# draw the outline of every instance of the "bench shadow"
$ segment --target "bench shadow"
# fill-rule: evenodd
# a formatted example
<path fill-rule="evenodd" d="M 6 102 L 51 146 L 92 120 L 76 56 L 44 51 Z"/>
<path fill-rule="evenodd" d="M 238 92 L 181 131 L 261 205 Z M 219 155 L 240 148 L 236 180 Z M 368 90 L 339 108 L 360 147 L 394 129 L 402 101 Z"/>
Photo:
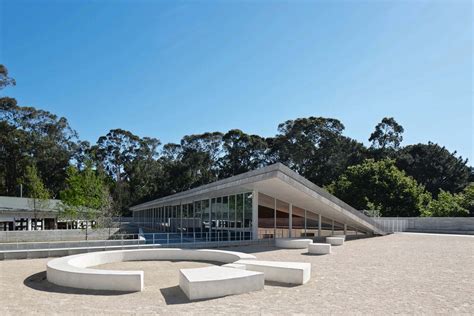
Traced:
<path fill-rule="evenodd" d="M 76 294 L 88 295 L 105 296 L 116 296 L 133 293 L 135 292 L 112 291 L 102 290 L 97 290 L 79 289 L 60 286 L 50 283 L 47 279 L 46 274 L 46 270 L 29 276 L 23 281 L 24 285 L 35 290 L 53 293 Z"/>
<path fill-rule="evenodd" d="M 301 253 L 301 255 L 313 257 L 316 257 L 330 255 L 328 254 L 314 254 L 306 252 L 305 253 Z"/>
<path fill-rule="evenodd" d="M 189 300 L 185 294 L 178 285 L 166 288 L 161 288 L 160 291 L 165 300 L 166 304 L 169 305 L 185 304 L 198 302 L 205 301 L 211 301 L 217 299 L 222 297 L 219 297 L 194 300 Z"/>

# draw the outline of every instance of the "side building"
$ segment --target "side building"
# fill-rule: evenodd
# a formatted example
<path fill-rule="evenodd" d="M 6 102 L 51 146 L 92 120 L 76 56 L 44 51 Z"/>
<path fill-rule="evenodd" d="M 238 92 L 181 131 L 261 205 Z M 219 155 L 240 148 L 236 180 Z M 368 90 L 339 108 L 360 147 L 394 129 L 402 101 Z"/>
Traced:
<path fill-rule="evenodd" d="M 16 231 L 21 230 L 25 231 L 40 230 L 67 229 L 74 229 L 85 228 L 85 225 L 91 226 L 93 223 L 77 219 L 75 220 L 67 220 L 59 218 L 61 206 L 61 201 L 53 199 L 44 200 L 40 200 L 28 198 L 0 196 L 0 231 Z"/>
<path fill-rule="evenodd" d="M 131 207 L 134 223 L 150 232 L 164 232 L 181 235 L 181 240 L 218 241 L 228 241 L 273 238 L 327 236 L 337 234 L 352 235 L 350 234 L 384 235 L 383 231 L 374 220 L 360 212 L 280 163 L 221 180 L 186 191 L 144 203 Z"/>

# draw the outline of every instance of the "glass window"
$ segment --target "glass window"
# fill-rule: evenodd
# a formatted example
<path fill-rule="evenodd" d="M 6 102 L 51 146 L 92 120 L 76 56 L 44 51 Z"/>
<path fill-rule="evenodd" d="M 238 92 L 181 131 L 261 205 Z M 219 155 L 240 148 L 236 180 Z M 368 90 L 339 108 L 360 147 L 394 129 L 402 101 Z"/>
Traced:
<path fill-rule="evenodd" d="M 236 227 L 238 228 L 242 228 L 243 226 L 244 217 L 243 208 L 243 194 L 239 194 L 237 195 L 236 196 Z"/>
<path fill-rule="evenodd" d="M 205 233 L 209 233 L 210 229 L 210 204 L 208 199 L 201 201 L 202 215 L 202 232 Z"/>
<path fill-rule="evenodd" d="M 299 237 L 304 236 L 305 230 L 304 232 L 305 226 L 305 211 L 302 209 L 293 205 L 292 208 L 292 237 Z"/>

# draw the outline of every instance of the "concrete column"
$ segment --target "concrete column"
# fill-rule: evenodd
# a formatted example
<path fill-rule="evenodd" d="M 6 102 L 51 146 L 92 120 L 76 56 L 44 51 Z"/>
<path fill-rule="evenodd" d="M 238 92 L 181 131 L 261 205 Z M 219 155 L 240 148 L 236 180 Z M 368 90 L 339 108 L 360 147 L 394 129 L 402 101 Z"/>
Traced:
<path fill-rule="evenodd" d="M 209 240 L 212 236 L 211 237 L 212 232 L 212 225 L 211 221 L 212 217 L 212 205 L 211 201 L 212 202 L 211 198 L 208 199 L 209 207 L 209 216 L 208 220 L 209 224 Z M 243 226 L 243 223 L 242 224 Z"/>
<path fill-rule="evenodd" d="M 331 235 L 334 235 L 334 220 L 332 220 L 332 231 Z"/>
<path fill-rule="evenodd" d="M 306 238 L 307 236 L 307 210 L 304 210 L 304 232 Z"/>
<path fill-rule="evenodd" d="M 292 235 L 292 216 L 293 206 L 290 202 L 289 207 L 289 236 L 291 239 Z"/>
<path fill-rule="evenodd" d="M 41 221 L 42 225 L 41 229 L 44 230 L 45 230 L 45 221 L 43 217 Z"/>
<path fill-rule="evenodd" d="M 322 234 L 321 230 L 322 226 L 321 219 L 322 221 L 322 217 L 319 213 L 318 215 L 318 235 L 320 238 Z"/>
<path fill-rule="evenodd" d="M 347 235 L 347 224 L 344 224 L 344 235 Z"/>
<path fill-rule="evenodd" d="M 252 195 L 252 239 L 254 240 L 258 240 L 258 192 L 257 190 L 253 190 Z"/>
<path fill-rule="evenodd" d="M 182 235 L 183 229 L 183 208 L 182 201 L 180 201 L 180 229 Z"/>
<path fill-rule="evenodd" d="M 27 221 L 27 230 L 30 231 L 32 230 L 32 222 L 31 218 L 28 218 Z"/>
<path fill-rule="evenodd" d="M 277 215 L 276 217 L 277 211 L 277 201 L 275 197 L 274 200 L 274 240 L 276 237 L 276 223 Z"/>

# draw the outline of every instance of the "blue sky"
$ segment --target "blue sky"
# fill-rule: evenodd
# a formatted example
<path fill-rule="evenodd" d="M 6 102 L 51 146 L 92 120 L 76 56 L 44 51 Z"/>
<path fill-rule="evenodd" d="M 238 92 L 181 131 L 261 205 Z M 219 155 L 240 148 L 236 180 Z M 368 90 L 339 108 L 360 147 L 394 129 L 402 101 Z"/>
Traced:
<path fill-rule="evenodd" d="M 365 143 L 377 123 L 385 116 L 392 116 L 405 127 L 404 144 L 434 141 L 473 161 L 473 10 L 471 1 L 157 1 L 1 0 L 0 5 L 0 60 L 17 80 L 17 87 L 5 89 L 3 93 L 17 98 L 20 104 L 42 108 L 67 118 L 83 139 L 93 142 L 113 128 L 123 128 L 141 136 L 157 137 L 163 142 L 178 142 L 183 135 L 212 131 L 225 131 L 234 128 L 264 136 L 274 136 L 279 122 L 299 117 L 320 116 L 339 118 L 346 127 L 345 134 Z"/>

